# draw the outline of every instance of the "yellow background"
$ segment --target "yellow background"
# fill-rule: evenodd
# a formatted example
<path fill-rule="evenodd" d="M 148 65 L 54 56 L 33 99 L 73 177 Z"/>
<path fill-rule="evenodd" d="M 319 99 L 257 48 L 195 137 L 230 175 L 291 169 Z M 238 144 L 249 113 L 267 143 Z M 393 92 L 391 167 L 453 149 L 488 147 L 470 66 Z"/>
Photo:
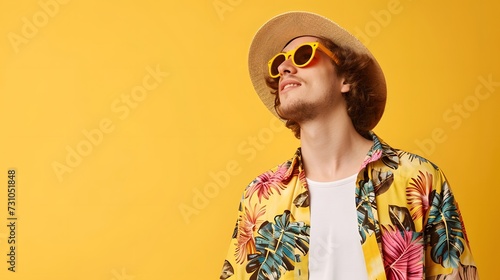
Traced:
<path fill-rule="evenodd" d="M 247 51 L 254 33 L 264 22 L 276 14 L 290 10 L 307 10 L 325 15 L 359 36 L 376 56 L 386 75 L 389 93 L 386 114 L 375 131 L 393 146 L 420 153 L 439 165 L 447 174 L 461 207 L 472 247 L 482 279 L 495 279 L 498 253 L 498 175 L 500 103 L 499 4 L 495 1 L 426 1 L 422 0 L 334 1 L 195 0 L 189 1 L 158 1 L 34 0 L 30 1 L 3 1 L 0 5 L 0 131 L 0 226 L 0 279 L 96 279 L 109 280 L 136 279 L 218 279 L 234 224 L 241 191 L 255 176 L 292 156 L 298 143 L 287 129 L 279 127 L 254 92 L 247 73 Z M 15 273 L 8 272 L 7 172 L 11 167 L 17 170 L 17 260 Z M 488 88 L 482 80 L 490 81 Z"/>

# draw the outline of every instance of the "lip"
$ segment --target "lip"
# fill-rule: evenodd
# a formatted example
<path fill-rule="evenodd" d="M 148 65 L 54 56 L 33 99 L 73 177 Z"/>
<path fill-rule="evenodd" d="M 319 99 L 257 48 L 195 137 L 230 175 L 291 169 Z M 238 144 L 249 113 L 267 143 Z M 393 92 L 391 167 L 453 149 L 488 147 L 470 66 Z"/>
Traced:
<path fill-rule="evenodd" d="M 284 90 L 286 91 L 293 88 L 300 87 L 302 84 L 298 81 L 294 79 L 287 79 L 280 82 L 279 89 L 280 93 L 284 91 Z M 286 86 L 291 84 L 297 84 L 297 86 L 290 87 L 285 89 Z"/>

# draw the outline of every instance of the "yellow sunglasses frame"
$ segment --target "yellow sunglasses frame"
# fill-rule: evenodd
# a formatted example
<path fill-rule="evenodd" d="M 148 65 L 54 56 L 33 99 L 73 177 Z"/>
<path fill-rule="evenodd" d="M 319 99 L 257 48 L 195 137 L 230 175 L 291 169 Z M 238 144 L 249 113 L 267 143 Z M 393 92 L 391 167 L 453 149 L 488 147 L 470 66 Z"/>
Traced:
<path fill-rule="evenodd" d="M 268 68 L 269 74 L 271 78 L 276 78 L 280 76 L 279 71 L 277 75 L 273 75 L 271 68 L 275 59 L 281 55 L 285 56 L 284 62 L 290 58 L 292 62 L 295 66 L 300 68 L 305 67 L 311 62 L 315 55 L 317 48 L 324 53 L 335 62 L 336 65 L 339 65 L 339 61 L 335 54 L 333 53 L 319 42 L 308 42 L 300 45 L 296 48 L 287 52 L 281 52 L 272 57 L 268 62 Z M 311 46 L 312 50 L 311 56 L 308 61 L 301 65 L 297 65 L 293 59 L 295 54 L 297 50 L 306 45 Z"/>

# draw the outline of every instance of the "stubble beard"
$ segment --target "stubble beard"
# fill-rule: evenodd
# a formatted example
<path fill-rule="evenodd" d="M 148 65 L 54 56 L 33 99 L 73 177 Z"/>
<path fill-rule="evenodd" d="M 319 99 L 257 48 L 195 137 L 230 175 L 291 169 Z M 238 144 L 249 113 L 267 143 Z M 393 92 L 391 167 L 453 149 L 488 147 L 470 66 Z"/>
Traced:
<path fill-rule="evenodd" d="M 333 93 L 329 93 L 321 100 L 311 101 L 302 99 L 294 100 L 286 104 L 280 104 L 277 109 L 280 114 L 282 118 L 293 121 L 299 124 L 316 119 L 318 116 L 326 111 L 331 110 L 335 105 L 336 101 Z"/>
<path fill-rule="evenodd" d="M 312 120 L 318 116 L 319 112 L 317 104 L 309 103 L 303 100 L 299 100 L 285 106 L 281 103 L 277 108 L 281 116 L 285 119 L 293 121 L 300 124 L 301 123 Z"/>

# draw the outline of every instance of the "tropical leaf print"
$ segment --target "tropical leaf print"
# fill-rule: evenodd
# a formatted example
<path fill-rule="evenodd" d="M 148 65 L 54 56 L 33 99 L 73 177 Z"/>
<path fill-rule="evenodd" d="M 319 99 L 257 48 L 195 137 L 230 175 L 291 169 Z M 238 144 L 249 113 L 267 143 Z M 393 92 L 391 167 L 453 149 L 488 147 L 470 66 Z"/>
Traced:
<path fill-rule="evenodd" d="M 248 187 L 244 198 L 250 198 L 250 202 L 255 192 L 257 195 L 260 203 L 262 198 L 269 199 L 270 195 L 275 191 L 280 195 L 280 191 L 287 187 L 284 182 L 284 178 L 288 168 L 286 164 L 279 166 L 275 172 L 271 171 L 264 173 L 256 178 Z"/>
<path fill-rule="evenodd" d="M 401 231 L 415 231 L 415 226 L 408 209 L 404 207 L 400 207 L 395 205 L 389 205 L 389 214 L 391 222 Z"/>
<path fill-rule="evenodd" d="M 300 148 L 299 148 L 297 157 L 294 157 L 293 159 L 286 162 L 282 165 L 279 167 L 282 169 L 283 175 L 283 181 L 287 183 L 293 176 L 297 176 L 297 175 L 300 171 L 300 159 L 301 157 L 300 152 Z M 299 165 L 299 168 L 293 168 L 293 166 Z"/>
<path fill-rule="evenodd" d="M 454 280 L 458 279 L 463 280 L 475 280 L 479 279 L 478 273 L 476 267 L 471 265 L 464 265 L 460 263 L 458 269 L 454 270 L 451 274 L 445 275 L 439 275 L 428 279 L 431 280 Z"/>
<path fill-rule="evenodd" d="M 259 227 L 262 222 L 258 219 L 265 214 L 265 206 L 258 207 L 256 203 L 253 208 L 245 208 L 245 212 L 239 224 L 238 229 L 236 254 L 236 261 L 239 263 L 243 263 L 248 255 L 256 252 L 254 236 L 254 231 Z"/>
<path fill-rule="evenodd" d="M 412 178 L 410 184 L 406 190 L 407 198 L 407 202 L 410 206 L 410 211 L 412 214 L 412 218 L 415 220 L 424 216 L 429 207 L 429 196 L 433 187 L 433 174 L 426 172 L 425 174 L 421 171 L 419 171 L 419 175 L 415 178 Z"/>
<path fill-rule="evenodd" d="M 387 166 L 392 169 L 397 169 L 399 164 L 399 159 L 398 152 L 397 150 L 390 147 L 390 146 L 383 142 L 381 142 L 381 147 L 383 151 L 384 156 L 381 159 L 383 163 Z"/>
<path fill-rule="evenodd" d="M 358 206 L 362 203 L 366 203 L 365 207 L 371 207 L 375 210 L 377 209 L 375 201 L 375 192 L 373 184 L 373 181 L 369 178 L 367 169 L 365 170 L 363 174 L 363 179 L 360 180 L 358 184 L 358 189 L 357 187 L 355 192 L 356 198 L 356 203 Z"/>
<path fill-rule="evenodd" d="M 382 227 L 382 231 L 384 266 L 388 280 L 421 280 L 423 277 L 423 255 L 424 245 L 422 235 L 421 233 L 409 231 L 401 231 L 389 225 L 390 226 Z"/>
<path fill-rule="evenodd" d="M 367 236 L 371 236 L 375 230 L 375 226 L 373 218 L 370 218 L 369 212 L 365 208 L 361 207 L 357 209 L 358 229 L 361 238 L 361 242 L 362 244 L 366 241 L 367 237 Z"/>
<path fill-rule="evenodd" d="M 460 260 L 460 256 L 464 250 L 464 245 L 463 240 L 464 236 L 458 210 L 452 194 L 446 182 L 444 182 L 441 194 L 434 190 L 431 195 L 431 203 L 428 221 L 429 242 L 431 246 L 431 257 L 434 262 L 442 264 L 445 268 L 457 268 Z"/>
<path fill-rule="evenodd" d="M 234 269 L 230 262 L 226 260 L 225 259 L 222 271 L 220 277 L 221 280 L 224 280 L 230 278 L 233 274 L 234 276 Z"/>
<path fill-rule="evenodd" d="M 370 150 L 366 156 L 362 164 L 360 169 L 362 169 L 366 167 L 369 163 L 376 161 L 380 159 L 382 155 L 382 150 L 378 149 L 380 150 Z"/>
<path fill-rule="evenodd" d="M 376 207 L 374 189 L 372 182 L 368 177 L 367 172 L 367 168 L 363 173 L 363 179 L 359 181 L 358 186 L 355 192 L 356 196 L 355 198 L 356 204 L 358 225 L 358 229 L 361 239 L 361 243 L 363 244 L 368 236 L 371 236 L 376 229 L 375 223 L 375 219 L 373 211 L 376 211 Z"/>
<path fill-rule="evenodd" d="M 379 169 L 373 169 L 372 172 L 372 177 L 375 193 L 378 195 L 385 193 L 390 187 L 391 186 L 394 179 L 393 173 L 391 171 L 383 172 Z"/>
<path fill-rule="evenodd" d="M 404 156 L 408 157 L 409 160 L 413 162 L 416 158 L 419 162 L 419 164 L 426 163 L 431 164 L 436 170 L 439 168 L 435 164 L 425 158 L 415 154 L 404 151 L 401 151 L 401 155 Z"/>
<path fill-rule="evenodd" d="M 297 207 L 308 207 L 310 204 L 310 199 L 308 191 L 307 191 L 297 195 L 297 197 L 293 200 L 293 204 Z"/>
<path fill-rule="evenodd" d="M 251 280 L 258 280 L 279 279 L 284 271 L 294 270 L 294 263 L 300 260 L 300 254 L 295 254 L 297 250 L 303 255 L 307 254 L 309 247 L 309 235 L 310 227 L 302 222 L 290 222 L 290 211 L 286 210 L 282 215 L 275 216 L 274 223 L 264 222 L 258 230 L 259 236 L 256 237 L 256 245 L 257 253 L 249 255 L 249 261 L 246 268 L 247 273 L 252 273 Z"/>

